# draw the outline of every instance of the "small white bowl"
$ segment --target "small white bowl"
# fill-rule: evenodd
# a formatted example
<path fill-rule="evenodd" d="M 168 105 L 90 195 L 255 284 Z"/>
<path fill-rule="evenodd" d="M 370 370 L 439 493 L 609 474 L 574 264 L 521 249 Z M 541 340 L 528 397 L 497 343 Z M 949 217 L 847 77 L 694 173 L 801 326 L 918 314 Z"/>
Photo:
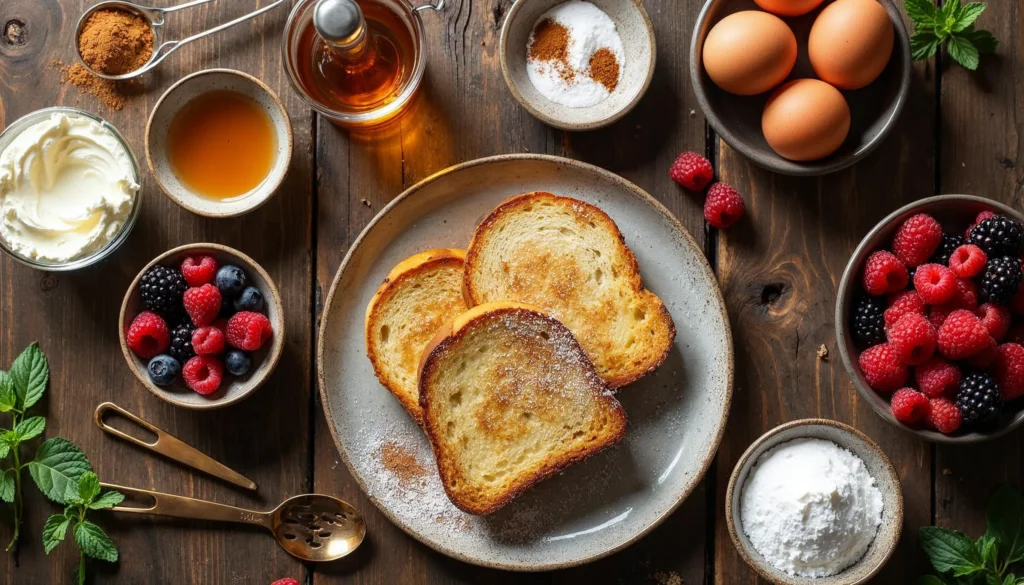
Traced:
<path fill-rule="evenodd" d="M 292 127 L 286 109 L 276 94 L 260 80 L 243 72 L 226 69 L 212 69 L 195 73 L 180 80 L 164 93 L 154 108 L 146 128 L 146 156 L 149 167 L 162 191 L 178 205 L 201 216 L 219 218 L 239 216 L 258 208 L 271 198 L 283 182 L 289 170 L 293 143 Z M 251 98 L 266 111 L 276 132 L 277 152 L 271 171 L 262 183 L 245 195 L 223 200 L 210 199 L 194 192 L 181 181 L 173 170 L 168 154 L 167 139 L 171 123 L 184 106 L 199 96 L 218 90 L 233 91 Z"/>
<path fill-rule="evenodd" d="M 607 14 L 614 21 L 625 50 L 624 69 L 620 83 L 607 99 L 594 106 L 582 108 L 567 107 L 551 101 L 542 95 L 530 81 L 527 70 L 527 45 L 534 26 L 542 14 L 567 0 L 519 0 L 510 9 L 503 24 L 499 44 L 500 61 L 504 79 L 515 99 L 534 116 L 547 124 L 564 130 L 577 131 L 591 130 L 607 126 L 622 118 L 637 105 L 649 87 L 654 75 L 656 59 L 656 45 L 653 25 L 640 0 L 588 0 Z"/>

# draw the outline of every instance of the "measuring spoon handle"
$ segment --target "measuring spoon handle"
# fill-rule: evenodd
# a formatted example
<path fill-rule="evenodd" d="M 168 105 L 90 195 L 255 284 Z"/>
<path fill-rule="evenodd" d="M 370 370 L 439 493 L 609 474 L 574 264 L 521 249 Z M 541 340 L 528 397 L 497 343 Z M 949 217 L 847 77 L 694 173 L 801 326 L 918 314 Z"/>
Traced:
<path fill-rule="evenodd" d="M 244 509 L 197 499 L 105 483 L 101 483 L 102 488 L 118 491 L 123 494 L 140 499 L 152 500 L 153 504 L 148 507 L 118 505 L 110 510 L 117 512 L 166 516 L 170 517 L 249 524 L 263 527 L 272 531 L 271 514 Z"/>

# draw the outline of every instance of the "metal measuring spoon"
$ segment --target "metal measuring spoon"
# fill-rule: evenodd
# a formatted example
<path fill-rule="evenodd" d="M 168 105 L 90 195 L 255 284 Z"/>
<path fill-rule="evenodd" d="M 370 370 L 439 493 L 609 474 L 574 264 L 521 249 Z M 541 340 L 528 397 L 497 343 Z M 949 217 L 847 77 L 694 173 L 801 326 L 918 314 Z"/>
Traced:
<path fill-rule="evenodd" d="M 271 10 L 288 1 L 279 0 L 248 14 L 181 40 L 163 41 L 163 30 L 166 15 L 175 12 L 208 3 L 214 0 L 194 0 L 181 5 L 164 8 L 144 7 L 131 2 L 119 0 L 107 0 L 99 3 L 86 10 L 79 21 L 76 30 L 76 54 L 80 63 L 95 76 L 110 80 L 123 80 L 130 79 L 143 75 L 156 67 L 173 52 L 187 44 L 254 18 Z M 92 14 L 102 9 L 118 9 L 139 15 L 148 22 L 153 33 L 155 49 L 149 61 L 139 69 L 119 75 L 112 75 L 94 70 L 85 62 L 81 55 L 80 41 L 84 25 Z"/>
<path fill-rule="evenodd" d="M 299 559 L 316 562 L 336 560 L 346 556 L 360 546 L 366 534 L 365 522 L 356 509 L 342 500 L 329 496 L 317 494 L 298 495 L 286 500 L 271 512 L 253 511 L 196 499 L 103 483 L 102 487 L 140 498 L 153 500 L 153 505 L 147 508 L 124 506 L 113 507 L 111 511 L 120 512 L 239 523 L 259 526 L 271 531 L 280 546 Z"/>

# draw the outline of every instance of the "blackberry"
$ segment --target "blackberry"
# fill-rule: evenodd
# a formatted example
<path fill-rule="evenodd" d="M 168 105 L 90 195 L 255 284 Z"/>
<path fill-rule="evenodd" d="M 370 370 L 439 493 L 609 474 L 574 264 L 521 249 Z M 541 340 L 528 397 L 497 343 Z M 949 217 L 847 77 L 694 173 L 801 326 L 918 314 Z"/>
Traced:
<path fill-rule="evenodd" d="M 984 220 L 975 226 L 971 231 L 969 239 L 971 243 L 981 248 L 990 257 L 1010 255 L 1016 255 L 1024 249 L 1024 227 L 1018 222 L 1004 216 L 996 216 Z"/>
<path fill-rule="evenodd" d="M 999 415 L 1002 405 L 1001 389 L 992 376 L 980 372 L 965 374 L 956 393 L 955 401 L 960 410 L 965 423 L 978 423 L 990 421 Z"/>
<path fill-rule="evenodd" d="M 1022 269 L 1020 260 L 1011 256 L 991 258 L 987 264 L 980 283 L 980 292 L 983 300 L 1001 304 L 1007 304 L 1011 302 L 1020 287 L 1022 279 Z"/>
<path fill-rule="evenodd" d="M 942 242 L 939 247 L 928 262 L 940 264 L 944 266 L 948 266 L 950 258 L 955 250 L 967 241 L 961 236 L 944 232 L 942 235 Z"/>
<path fill-rule="evenodd" d="M 886 308 L 886 302 L 880 297 L 863 296 L 857 301 L 854 307 L 852 317 L 852 329 L 855 338 L 869 347 L 885 341 L 884 324 L 884 312 Z"/>
<path fill-rule="evenodd" d="M 195 330 L 195 326 L 190 322 L 186 321 L 177 325 L 172 329 L 170 346 L 168 353 L 177 360 L 182 365 L 196 355 L 192 345 L 192 335 Z"/>
<path fill-rule="evenodd" d="M 140 282 L 141 296 L 145 307 L 166 317 L 170 317 L 182 311 L 182 303 L 183 295 L 187 288 L 187 284 L 179 269 L 160 265 L 150 267 L 143 276 Z"/>

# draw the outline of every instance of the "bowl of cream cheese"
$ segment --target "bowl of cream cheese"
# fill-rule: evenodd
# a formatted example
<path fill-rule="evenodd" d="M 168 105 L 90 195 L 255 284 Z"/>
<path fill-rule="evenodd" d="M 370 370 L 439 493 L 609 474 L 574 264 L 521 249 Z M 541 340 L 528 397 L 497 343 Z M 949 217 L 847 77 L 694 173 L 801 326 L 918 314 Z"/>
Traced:
<path fill-rule="evenodd" d="M 140 213 L 140 166 L 126 140 L 111 124 L 92 114 L 73 108 L 53 107 L 36 111 L 15 121 L 0 134 L 0 248 L 23 264 L 45 271 L 70 271 L 94 264 L 107 257 L 126 240 Z"/>

